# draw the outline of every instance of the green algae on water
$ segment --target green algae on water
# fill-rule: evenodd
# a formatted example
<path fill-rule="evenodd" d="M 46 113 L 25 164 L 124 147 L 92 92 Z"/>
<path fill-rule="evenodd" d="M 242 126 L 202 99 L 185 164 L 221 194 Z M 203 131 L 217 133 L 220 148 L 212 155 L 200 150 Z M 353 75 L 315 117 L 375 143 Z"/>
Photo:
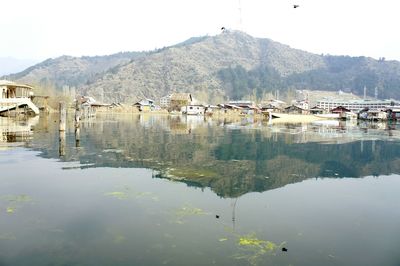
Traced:
<path fill-rule="evenodd" d="M 243 253 L 233 256 L 237 259 L 243 259 L 248 261 L 252 265 L 258 265 L 261 260 L 266 256 L 276 256 L 276 251 L 280 249 L 285 243 L 284 241 L 279 245 L 271 241 L 259 239 L 255 234 L 249 234 L 247 235 L 239 236 L 237 244 Z"/>
<path fill-rule="evenodd" d="M 6 212 L 10 214 L 14 213 L 16 209 L 15 207 L 10 206 L 6 208 Z"/>
<path fill-rule="evenodd" d="M 0 200 L 6 201 L 10 204 L 6 204 L 8 205 L 6 208 L 6 213 L 11 214 L 15 213 L 16 210 L 22 205 L 33 201 L 31 197 L 27 195 L 23 194 L 19 195 L 5 195 L 0 197 Z"/>
<path fill-rule="evenodd" d="M 115 235 L 113 241 L 115 244 L 119 244 L 123 243 L 126 239 L 127 238 L 123 235 L 122 235 L 118 234 L 120 235 Z"/>
<path fill-rule="evenodd" d="M 24 203 L 31 202 L 33 201 L 31 197 L 27 195 L 23 194 L 19 195 L 6 195 L 1 197 L 1 199 L 9 202 L 16 203 Z"/>
<path fill-rule="evenodd" d="M 127 186 L 123 186 L 120 190 L 116 191 L 108 192 L 104 193 L 105 196 L 107 196 L 122 200 L 124 199 L 137 198 L 135 199 L 144 198 L 149 198 L 153 200 L 153 201 L 157 201 L 159 200 L 157 196 L 150 192 L 135 192 Z"/>
<path fill-rule="evenodd" d="M 0 233 L 0 240 L 16 240 L 16 236 L 14 234 L 10 233 Z"/>
<path fill-rule="evenodd" d="M 122 200 L 122 199 L 126 199 L 130 196 L 125 192 L 121 191 L 113 191 L 115 192 L 110 192 L 103 194 L 106 196 L 108 196 L 116 198 Z"/>
<path fill-rule="evenodd" d="M 184 223 L 184 219 L 190 216 L 197 216 L 206 215 L 210 214 L 208 213 L 203 210 L 199 208 L 194 207 L 187 205 L 185 205 L 177 210 L 175 213 L 176 218 L 177 218 L 176 222 L 181 224 Z"/>

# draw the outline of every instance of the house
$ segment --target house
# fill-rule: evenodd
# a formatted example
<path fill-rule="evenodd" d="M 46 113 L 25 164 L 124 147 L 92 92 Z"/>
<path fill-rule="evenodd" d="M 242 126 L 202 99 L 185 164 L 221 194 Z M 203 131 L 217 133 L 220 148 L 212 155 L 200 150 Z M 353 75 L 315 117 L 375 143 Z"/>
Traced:
<path fill-rule="evenodd" d="M 260 109 L 262 113 L 275 112 L 279 113 L 283 112 L 284 109 L 278 105 L 274 105 L 274 104 L 269 103 L 267 104 L 261 104 L 259 108 Z"/>
<path fill-rule="evenodd" d="M 263 106 L 272 106 L 275 110 L 275 108 L 278 109 L 282 110 L 287 106 L 286 102 L 280 100 L 272 99 L 271 100 L 265 101 L 260 104 Z"/>
<path fill-rule="evenodd" d="M 400 120 L 400 106 L 395 107 L 395 106 L 392 107 L 386 110 L 388 114 L 388 119 L 393 120 Z"/>
<path fill-rule="evenodd" d="M 23 84 L 19 84 L 11 81 L 5 80 L 0 80 L 0 114 L 8 113 L 11 111 L 23 109 L 24 113 L 34 113 L 35 115 L 39 114 L 39 108 L 30 100 L 33 95 L 33 87 Z"/>
<path fill-rule="evenodd" d="M 256 104 L 252 101 L 243 100 L 239 101 L 231 101 L 226 105 L 231 106 L 235 106 L 240 108 L 240 113 L 244 115 L 249 115 L 262 112 L 261 111 L 261 109 L 255 105 Z"/>
<path fill-rule="evenodd" d="M 368 110 L 367 115 L 367 120 L 379 121 L 380 120 L 387 120 L 388 118 L 388 113 L 384 111 L 378 109 L 374 109 L 372 110 Z"/>
<path fill-rule="evenodd" d="M 205 109 L 206 109 L 204 105 L 189 105 L 182 107 L 182 109 L 181 110 L 183 114 L 192 115 L 204 115 L 205 113 Z"/>
<path fill-rule="evenodd" d="M 387 120 L 388 118 L 388 113 L 379 109 L 371 109 L 365 108 L 359 112 L 359 118 L 365 120 L 371 120 L 375 121 L 382 120 Z"/>
<path fill-rule="evenodd" d="M 218 108 L 219 106 L 224 112 L 225 113 L 231 113 L 231 114 L 235 113 L 239 114 L 241 112 L 242 108 L 238 106 L 229 104 L 218 104 Z"/>
<path fill-rule="evenodd" d="M 77 110 L 79 110 L 79 117 L 80 119 L 84 119 L 94 117 L 96 116 L 96 111 L 101 108 L 102 108 L 102 104 L 96 102 L 96 101 L 93 97 L 87 96 L 81 96 L 76 99 L 75 102 Z"/>
<path fill-rule="evenodd" d="M 169 107 L 168 109 L 171 111 L 181 111 L 181 108 L 188 105 L 192 104 L 193 100 L 192 95 L 189 93 L 173 93 L 171 95 Z"/>
<path fill-rule="evenodd" d="M 308 111 L 294 105 L 293 105 L 286 107 L 284 110 L 285 113 L 292 114 L 308 114 Z"/>
<path fill-rule="evenodd" d="M 243 106 L 239 106 L 242 108 L 241 113 L 241 114 L 248 115 L 253 115 L 259 113 L 261 113 L 261 109 L 256 106 L 250 105 L 241 105 Z"/>
<path fill-rule="evenodd" d="M 138 108 L 137 109 L 141 112 L 148 112 L 155 109 L 154 101 L 150 99 L 142 99 L 142 100 L 132 105 Z"/>
<path fill-rule="evenodd" d="M 308 111 L 312 114 L 322 114 L 326 113 L 326 110 L 322 108 L 320 108 L 316 106 L 313 107 Z"/>
<path fill-rule="evenodd" d="M 347 119 L 347 113 L 353 113 L 350 110 L 342 106 L 339 106 L 334 108 L 329 111 L 333 114 L 338 114 L 340 119 Z"/>
<path fill-rule="evenodd" d="M 231 105 L 239 106 L 240 107 L 255 106 L 255 103 L 253 101 L 241 100 L 239 101 L 229 101 L 228 104 Z"/>
<path fill-rule="evenodd" d="M 307 100 L 303 100 L 299 101 L 295 101 L 291 104 L 298 107 L 304 110 L 308 110 L 309 108 L 309 104 Z"/>
<path fill-rule="evenodd" d="M 215 105 L 207 105 L 205 109 L 205 114 L 210 115 L 211 115 L 216 112 L 217 112 L 222 109 L 219 106 Z"/>

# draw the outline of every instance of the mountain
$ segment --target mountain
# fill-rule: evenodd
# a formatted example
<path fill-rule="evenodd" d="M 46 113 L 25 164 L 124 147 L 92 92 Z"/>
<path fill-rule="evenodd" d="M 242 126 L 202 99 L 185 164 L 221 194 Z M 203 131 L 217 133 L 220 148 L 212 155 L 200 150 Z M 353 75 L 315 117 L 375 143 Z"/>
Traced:
<path fill-rule="evenodd" d="M 203 97 L 203 100 L 211 102 L 216 99 L 226 98 L 239 99 L 255 94 L 260 99 L 264 94 L 279 90 L 283 93 L 296 89 L 326 90 L 331 91 L 343 90 L 357 94 L 362 96 L 364 87 L 369 88 L 369 93 L 377 87 L 380 98 L 400 98 L 400 63 L 396 61 L 375 60 L 367 57 L 360 57 L 319 55 L 292 48 L 286 45 L 267 39 L 255 38 L 240 31 L 226 31 L 216 36 L 208 36 L 190 39 L 180 44 L 155 51 L 124 65 L 118 66 L 111 72 L 106 73 L 98 80 L 82 88 L 83 93 L 108 101 L 123 101 L 132 102 L 140 98 L 147 97 L 156 99 L 173 91 L 191 92 Z"/>
<path fill-rule="evenodd" d="M 105 71 L 112 71 L 113 67 L 127 63 L 134 58 L 141 56 L 142 53 L 138 52 L 122 52 L 120 53 L 103 56 L 95 56 L 91 57 L 87 56 L 80 57 L 62 56 L 54 59 L 50 58 L 40 63 L 30 67 L 21 72 L 2 77 L 2 79 L 7 79 L 32 84 L 38 86 L 51 86 L 60 90 L 64 85 L 80 87 L 99 78 Z"/>
<path fill-rule="evenodd" d="M 267 94 L 279 90 L 282 94 L 290 94 L 296 89 L 304 89 L 333 91 L 342 90 L 362 95 L 364 86 L 369 89 L 369 95 L 376 87 L 381 98 L 400 98 L 400 62 L 396 61 L 377 60 L 366 57 L 319 55 L 292 48 L 286 45 L 264 38 L 255 38 L 245 33 L 237 31 L 225 31 L 218 35 L 192 38 L 176 45 L 144 53 L 125 53 L 104 57 L 63 57 L 47 60 L 9 78 L 30 83 L 51 83 L 58 87 L 65 85 L 76 86 L 82 94 L 89 95 L 105 102 L 133 102 L 143 97 L 156 99 L 173 91 L 194 93 L 196 97 L 203 101 L 214 102 L 226 99 L 240 99 L 251 96 L 261 98 Z"/>
<path fill-rule="evenodd" d="M 270 72 L 265 74 L 265 78 L 274 75 L 281 77 L 286 77 L 290 75 L 324 67 L 324 62 L 320 56 L 300 51 L 267 39 L 257 39 L 241 32 L 233 31 L 224 33 L 212 37 L 208 36 L 190 40 L 183 43 L 156 51 L 122 66 L 117 67 L 115 73 L 107 73 L 97 81 L 83 88 L 84 93 L 88 94 L 100 99 L 104 98 L 110 101 L 133 101 L 143 97 L 158 98 L 173 91 L 198 92 L 203 92 L 212 99 L 220 95 L 232 98 L 240 98 L 253 90 L 247 83 L 233 84 L 238 79 L 243 79 L 234 71 L 247 73 L 261 67 Z M 232 72 L 230 77 L 224 72 Z M 262 90 L 272 90 L 267 87 Z M 236 92 L 241 91 L 240 95 Z"/>
<path fill-rule="evenodd" d="M 19 72 L 37 63 L 37 61 L 28 59 L 18 59 L 10 57 L 0 57 L 0 76 L 3 75 L 7 75 L 13 73 Z"/>

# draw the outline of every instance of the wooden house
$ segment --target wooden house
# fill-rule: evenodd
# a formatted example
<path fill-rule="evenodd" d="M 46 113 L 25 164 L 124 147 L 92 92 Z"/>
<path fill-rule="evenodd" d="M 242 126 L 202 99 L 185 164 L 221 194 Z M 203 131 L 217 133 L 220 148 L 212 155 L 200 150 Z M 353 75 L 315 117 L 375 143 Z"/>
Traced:
<path fill-rule="evenodd" d="M 317 107 L 318 106 L 313 106 L 315 107 L 310 108 L 309 112 L 311 113 L 309 114 L 325 114 L 327 111 L 325 109 Z"/>
<path fill-rule="evenodd" d="M 221 107 L 216 105 L 207 105 L 205 108 L 205 114 L 207 115 L 211 115 L 215 113 L 220 111 L 221 109 Z"/>
<path fill-rule="evenodd" d="M 192 104 L 193 100 L 192 95 L 189 93 L 174 93 L 172 94 L 171 94 L 169 106 L 169 111 L 181 111 L 181 108 L 185 106 Z"/>
<path fill-rule="evenodd" d="M 349 114 L 352 113 L 351 110 L 348 109 L 342 106 L 339 106 L 334 108 L 329 111 L 333 114 L 338 114 L 339 119 L 341 119 L 346 120 L 347 118 L 348 117 L 352 117 L 347 115 L 349 112 Z"/>
<path fill-rule="evenodd" d="M 297 106 L 293 105 L 286 107 L 284 110 L 285 113 L 292 114 L 308 114 L 308 111 L 301 108 Z"/>

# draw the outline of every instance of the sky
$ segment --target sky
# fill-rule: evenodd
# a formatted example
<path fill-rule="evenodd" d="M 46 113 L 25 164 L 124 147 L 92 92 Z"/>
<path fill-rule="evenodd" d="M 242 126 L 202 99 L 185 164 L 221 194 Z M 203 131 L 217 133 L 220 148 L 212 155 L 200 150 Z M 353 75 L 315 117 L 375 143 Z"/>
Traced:
<path fill-rule="evenodd" d="M 268 38 L 288 45 L 292 47 L 319 54 L 362 56 L 369 56 L 375 58 L 384 57 L 388 60 L 400 60 L 400 1 L 396 0 L 213 0 L 194 1 L 190 0 L 58 0 L 3 0 L 0 4 L 0 57 L 41 60 L 62 55 L 83 56 L 105 55 L 125 51 L 147 51 L 175 44 L 194 36 L 215 35 L 221 33 L 221 27 L 241 30 L 255 37 Z M 298 8 L 294 9 L 292 4 L 299 4 Z"/>

